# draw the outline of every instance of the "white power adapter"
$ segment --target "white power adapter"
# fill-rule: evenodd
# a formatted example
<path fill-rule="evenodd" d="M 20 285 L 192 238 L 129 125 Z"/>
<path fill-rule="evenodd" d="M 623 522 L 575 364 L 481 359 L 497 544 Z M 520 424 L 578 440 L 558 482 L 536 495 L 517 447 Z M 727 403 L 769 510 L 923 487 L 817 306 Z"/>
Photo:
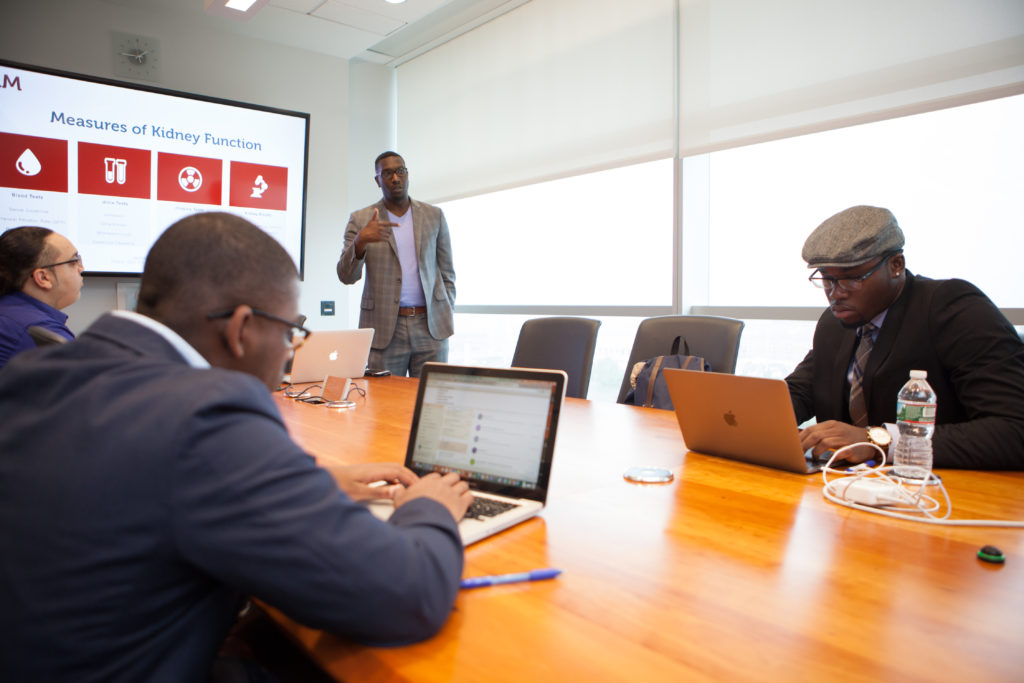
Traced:
<path fill-rule="evenodd" d="M 906 488 L 900 480 L 887 476 L 896 468 L 884 466 L 885 452 L 875 444 L 856 443 L 836 449 L 821 471 L 824 485 L 822 491 L 824 497 L 832 503 L 859 510 L 899 519 L 951 526 L 984 526 L 1024 528 L 1024 521 L 1001 520 L 949 519 L 953 507 L 947 491 L 938 477 L 930 473 L 926 484 L 935 486 L 934 490 L 942 494 L 944 503 L 924 493 L 925 488 L 920 481 L 912 484 L 913 490 Z M 833 463 L 842 459 L 843 452 L 852 448 L 863 448 L 867 444 L 879 453 L 879 465 L 861 470 L 833 469 Z M 941 517 L 936 515 L 944 506 L 945 512 Z M 830 480 L 829 474 L 837 477 Z"/>
<path fill-rule="evenodd" d="M 902 502 L 892 482 L 876 478 L 864 478 L 850 477 L 850 478 L 830 481 L 828 485 L 834 495 L 847 501 L 869 506 L 891 505 L 898 504 Z"/>

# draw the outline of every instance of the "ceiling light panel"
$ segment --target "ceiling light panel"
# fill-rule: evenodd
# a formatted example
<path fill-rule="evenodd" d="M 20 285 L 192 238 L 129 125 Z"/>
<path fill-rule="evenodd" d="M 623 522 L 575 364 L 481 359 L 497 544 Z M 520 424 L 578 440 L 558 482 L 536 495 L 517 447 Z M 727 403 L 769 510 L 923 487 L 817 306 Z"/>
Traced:
<path fill-rule="evenodd" d="M 267 0 L 250 0 L 246 3 L 241 0 L 231 0 L 230 5 L 227 0 L 204 0 L 204 9 L 208 14 L 240 20 L 247 21 L 259 11 L 267 2 Z"/>
<path fill-rule="evenodd" d="M 227 0 L 223 3 L 226 8 L 242 12 L 249 11 L 251 7 L 255 4 L 257 0 Z"/>

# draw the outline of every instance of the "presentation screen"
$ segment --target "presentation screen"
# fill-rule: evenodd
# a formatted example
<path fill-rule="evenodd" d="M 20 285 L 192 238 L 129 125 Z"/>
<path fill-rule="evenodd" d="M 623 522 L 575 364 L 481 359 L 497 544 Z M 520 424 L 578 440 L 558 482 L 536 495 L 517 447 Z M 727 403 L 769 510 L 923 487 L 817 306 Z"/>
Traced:
<path fill-rule="evenodd" d="M 284 246 L 302 273 L 309 115 L 45 69 L 0 60 L 0 232 L 25 224 L 50 228 L 68 237 L 81 253 L 87 274 L 139 275 L 149 248 L 164 229 L 185 216 L 202 211 L 223 211 L 240 215 L 266 231 Z"/>

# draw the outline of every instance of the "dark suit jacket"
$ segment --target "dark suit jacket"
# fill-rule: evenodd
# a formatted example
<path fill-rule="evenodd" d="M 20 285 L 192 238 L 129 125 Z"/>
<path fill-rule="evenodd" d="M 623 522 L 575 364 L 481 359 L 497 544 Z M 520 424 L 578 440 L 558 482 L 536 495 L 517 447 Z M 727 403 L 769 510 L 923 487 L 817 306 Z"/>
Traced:
<path fill-rule="evenodd" d="M 464 553 L 452 516 L 436 501 L 410 500 L 385 524 L 340 492 L 332 477 L 290 439 L 266 387 L 249 375 L 225 370 L 191 368 L 162 337 L 130 320 L 105 315 L 72 343 L 22 353 L 0 372 L 0 634 L 0 679 L 14 681 L 69 680 L 202 681 L 245 595 L 256 596 L 310 625 L 369 642 L 406 642 L 429 637 L 446 621 L 458 589 Z"/>
<path fill-rule="evenodd" d="M 372 346 L 376 349 L 385 349 L 390 343 L 397 321 L 402 274 L 397 245 L 393 236 L 388 241 L 368 244 L 363 259 L 356 258 L 354 243 L 357 234 L 371 220 L 375 209 L 379 211 L 378 220 L 387 221 L 387 207 L 382 200 L 375 204 L 352 213 L 344 236 L 344 247 L 337 266 L 338 277 L 344 284 L 353 284 L 361 278 L 365 263 L 367 280 L 362 293 L 359 327 L 371 327 L 375 330 Z M 426 302 L 428 327 L 431 335 L 439 341 L 450 337 L 454 330 L 455 277 L 448 227 L 442 211 L 438 207 L 411 199 L 411 207 L 419 276 Z"/>
<path fill-rule="evenodd" d="M 961 280 L 933 280 L 907 273 L 907 285 L 898 300 L 889 309 L 865 369 L 864 391 L 870 424 L 895 423 L 897 395 L 912 369 L 927 370 L 929 383 L 937 394 L 937 425 L 933 440 L 934 466 L 940 468 L 999 469 L 1024 469 L 1024 345 L 1011 325 L 990 300 L 972 284 Z M 812 350 L 787 379 L 798 423 L 816 416 L 818 422 L 829 420 L 849 421 L 847 372 L 855 346 L 856 330 L 846 329 L 827 309 L 816 326 Z"/>

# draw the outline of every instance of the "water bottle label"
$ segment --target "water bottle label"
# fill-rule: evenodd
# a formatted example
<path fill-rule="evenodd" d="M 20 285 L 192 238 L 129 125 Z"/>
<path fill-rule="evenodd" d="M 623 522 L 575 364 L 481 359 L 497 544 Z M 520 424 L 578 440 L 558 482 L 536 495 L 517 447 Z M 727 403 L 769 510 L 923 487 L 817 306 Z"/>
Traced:
<path fill-rule="evenodd" d="M 919 403 L 899 401 L 897 408 L 897 420 L 901 422 L 905 422 L 917 424 L 935 424 L 936 405 L 929 403 Z"/>

